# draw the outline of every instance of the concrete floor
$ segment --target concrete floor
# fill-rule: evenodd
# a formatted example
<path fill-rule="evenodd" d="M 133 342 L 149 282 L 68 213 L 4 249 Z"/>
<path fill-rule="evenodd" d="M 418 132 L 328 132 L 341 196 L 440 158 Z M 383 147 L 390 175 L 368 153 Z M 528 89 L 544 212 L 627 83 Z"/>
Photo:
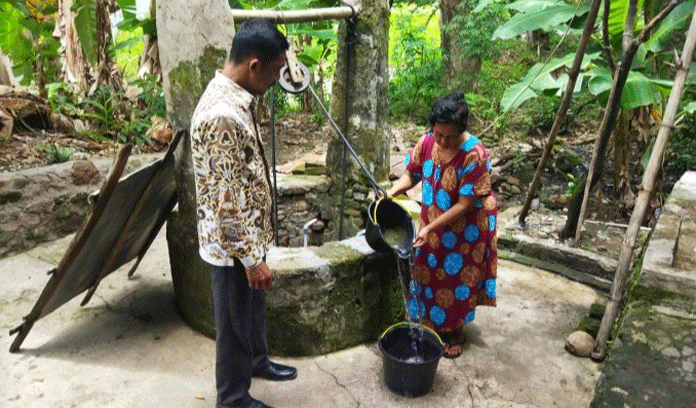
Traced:
<path fill-rule="evenodd" d="M 17 354 L 7 352 L 14 337 L 8 336 L 9 330 L 20 324 L 24 315 L 28 314 L 48 279 L 46 272 L 56 266 L 72 237 L 0 261 L 0 385 L 0 407 L 213 407 L 215 403 L 214 368 L 214 342 L 194 331 L 182 322 L 174 311 L 169 265 L 164 234 L 160 233 L 131 281 L 126 278 L 129 265 L 105 278 L 87 307 L 80 307 L 81 296 L 76 298 L 36 323 Z M 603 296 L 589 288 L 549 273 L 504 261 L 499 261 L 498 308 L 478 308 L 476 320 L 465 329 L 469 340 L 460 359 L 440 361 L 433 389 L 429 394 L 415 399 L 394 395 L 384 384 L 380 351 L 374 343 L 313 358 L 278 358 L 277 361 L 298 366 L 299 376 L 295 381 L 281 383 L 253 380 L 251 392 L 253 396 L 277 408 L 420 407 L 588 407 L 601 366 L 589 360 L 574 357 L 564 350 L 564 340 L 593 302 Z"/>

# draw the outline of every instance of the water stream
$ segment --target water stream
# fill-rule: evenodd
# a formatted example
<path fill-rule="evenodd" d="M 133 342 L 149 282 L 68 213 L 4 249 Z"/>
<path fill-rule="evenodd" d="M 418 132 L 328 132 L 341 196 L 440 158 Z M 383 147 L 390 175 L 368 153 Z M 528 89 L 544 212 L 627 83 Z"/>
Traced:
<path fill-rule="evenodd" d="M 421 350 L 423 341 L 423 329 L 421 325 L 423 316 L 420 307 L 419 294 L 419 290 L 414 290 L 413 294 L 416 305 L 417 312 L 415 316 L 409 312 L 409 306 L 408 302 L 409 298 L 412 266 L 414 257 L 414 252 L 411 245 L 406 248 L 394 246 L 395 255 L 397 256 L 397 265 L 399 277 L 405 309 L 405 311 L 411 315 L 411 319 L 415 319 L 415 324 L 409 324 L 409 335 L 411 339 L 411 345 L 413 352 L 413 356 L 405 360 L 406 363 L 415 364 L 424 363 Z"/>

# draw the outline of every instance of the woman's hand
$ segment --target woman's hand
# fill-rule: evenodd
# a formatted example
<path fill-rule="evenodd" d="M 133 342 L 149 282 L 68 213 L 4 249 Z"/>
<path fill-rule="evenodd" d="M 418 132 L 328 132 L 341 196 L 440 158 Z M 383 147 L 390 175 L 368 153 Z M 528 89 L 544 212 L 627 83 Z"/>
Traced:
<path fill-rule="evenodd" d="M 428 226 L 424 226 L 419 230 L 418 234 L 414 240 L 413 246 L 415 247 L 419 247 L 423 245 L 427 242 L 428 235 L 430 234 L 430 227 Z"/>

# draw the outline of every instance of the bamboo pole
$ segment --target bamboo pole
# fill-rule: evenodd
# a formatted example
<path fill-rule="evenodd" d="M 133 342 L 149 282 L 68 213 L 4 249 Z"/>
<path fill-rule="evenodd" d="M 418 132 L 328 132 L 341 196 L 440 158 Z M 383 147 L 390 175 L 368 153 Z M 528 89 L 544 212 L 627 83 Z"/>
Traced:
<path fill-rule="evenodd" d="M 340 7 L 321 8 L 302 10 L 290 10 L 286 11 L 276 10 L 254 10 L 232 9 L 230 14 L 233 18 L 235 23 L 242 22 L 254 18 L 260 18 L 269 20 L 275 23 L 291 23 L 306 22 L 333 19 L 342 19 L 350 17 L 358 13 L 358 7 L 346 6 L 338 6 Z"/>
<path fill-rule="evenodd" d="M 544 151 L 527 194 L 526 200 L 518 218 L 519 223 L 523 224 L 531 206 L 534 196 L 539 188 L 546 164 L 551 155 L 555 140 L 562 124 L 566 116 L 568 107 L 570 103 L 585 53 L 586 48 L 594 28 L 595 21 L 597 17 L 601 0 L 593 0 L 584 28 L 582 35 L 569 75 L 569 79 L 563 99 L 557 111 L 556 116 L 548 137 Z"/>
<path fill-rule="evenodd" d="M 672 0 L 664 7 L 662 11 L 647 24 L 636 38 L 630 40 L 630 36 L 633 31 L 633 27 L 637 0 L 630 0 L 623 40 L 623 54 L 619 69 L 614 78 L 604 116 L 598 132 L 599 136 L 596 143 L 589 171 L 576 226 L 573 247 L 578 245 L 590 192 L 601 176 L 604 166 L 604 153 L 613 129 L 620 105 L 620 101 L 626 81 L 630 72 L 633 59 L 641 43 L 645 41 L 652 30 L 659 23 L 678 5 L 681 0 Z M 568 222 L 572 222 L 569 217 Z"/>
<path fill-rule="evenodd" d="M 669 136 L 674 126 L 675 118 L 693 56 L 696 40 L 696 10 L 695 8 L 691 21 L 681 58 L 676 63 L 677 72 L 667 104 L 661 125 L 645 172 L 643 176 L 641 187 L 622 245 L 616 272 L 609 301 L 600 326 L 594 348 L 591 356 L 593 360 L 600 361 L 604 359 L 606 354 L 606 343 L 618 311 L 625 289 L 638 232 L 646 213 L 651 196 L 655 187 L 655 181 L 661 166 L 664 153 Z"/>

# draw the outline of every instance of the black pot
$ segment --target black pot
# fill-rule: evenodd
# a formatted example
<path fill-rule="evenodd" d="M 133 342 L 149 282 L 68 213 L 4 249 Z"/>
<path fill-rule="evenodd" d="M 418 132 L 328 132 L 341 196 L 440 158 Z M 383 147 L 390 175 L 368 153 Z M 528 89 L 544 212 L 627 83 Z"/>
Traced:
<path fill-rule="evenodd" d="M 366 240 L 372 249 L 378 252 L 387 252 L 398 251 L 402 253 L 409 253 L 412 247 L 414 236 L 414 226 L 411 218 L 405 209 L 391 199 L 386 198 L 373 201 L 368 207 L 368 214 L 367 225 L 365 233 Z M 404 235 L 402 241 L 392 246 L 385 239 L 383 234 L 389 230 L 398 230 L 403 231 Z"/>

